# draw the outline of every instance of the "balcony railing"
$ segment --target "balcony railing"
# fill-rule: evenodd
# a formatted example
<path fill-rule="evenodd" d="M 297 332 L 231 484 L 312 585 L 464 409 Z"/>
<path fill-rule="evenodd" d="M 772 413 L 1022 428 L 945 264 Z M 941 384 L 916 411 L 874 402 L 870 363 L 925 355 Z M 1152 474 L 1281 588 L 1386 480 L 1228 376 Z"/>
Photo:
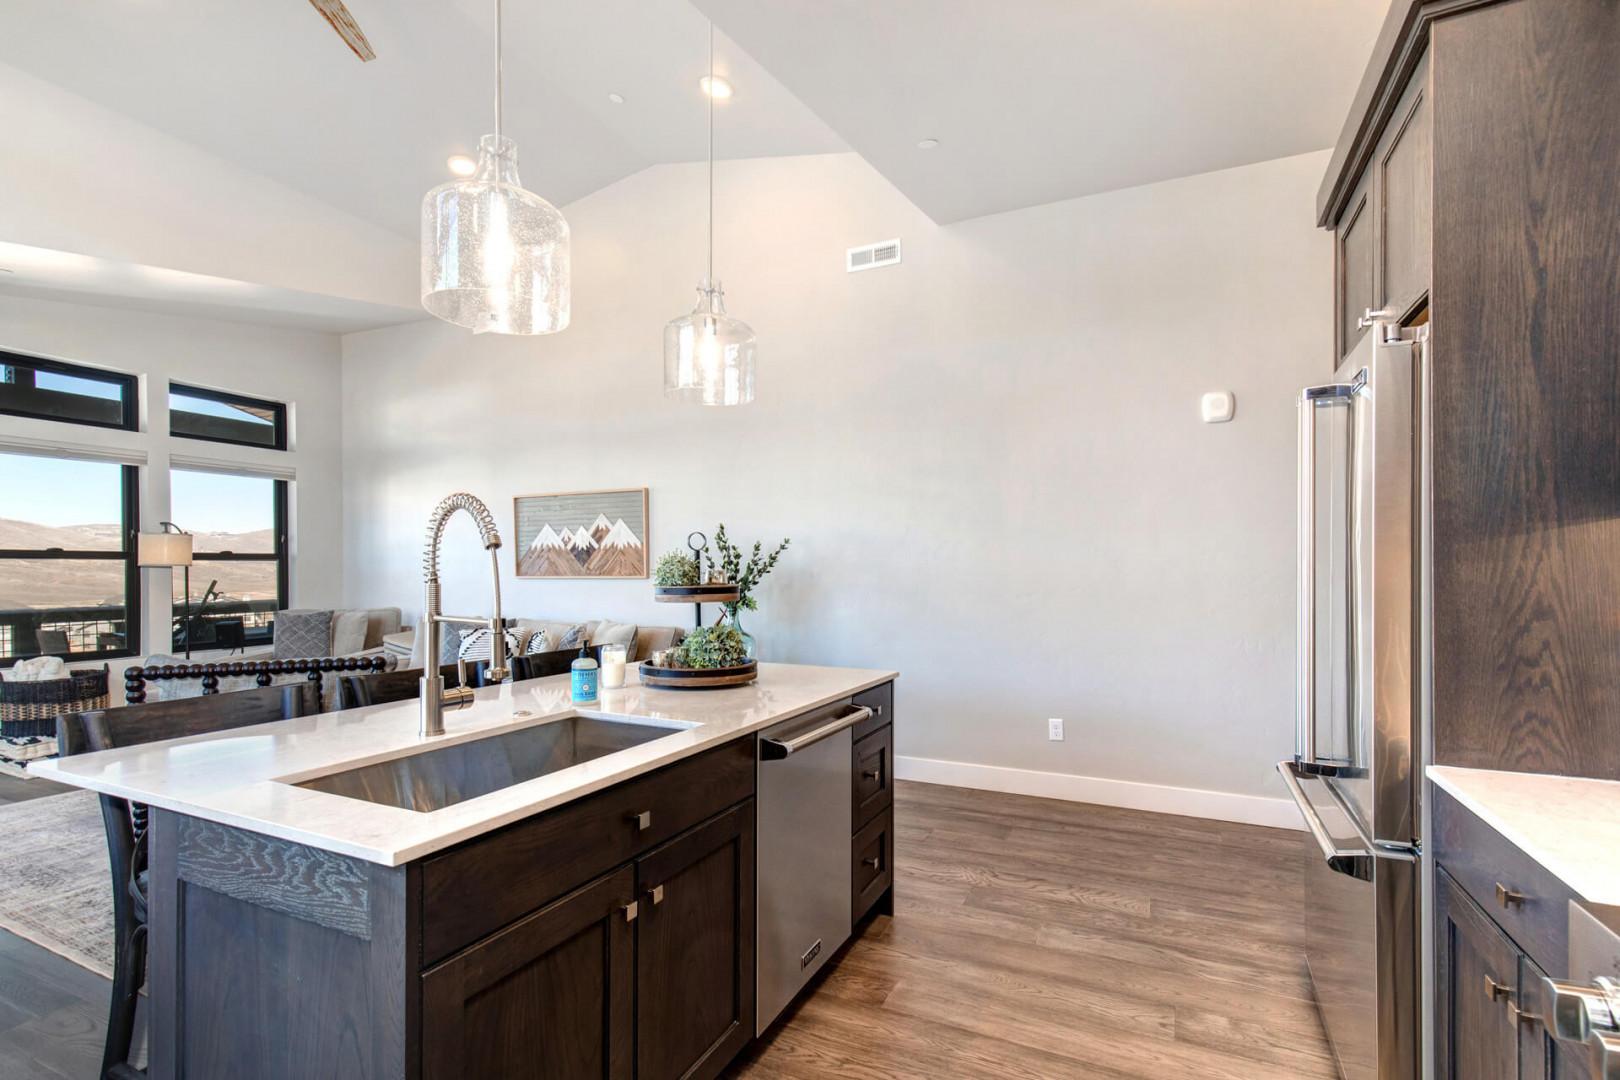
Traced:
<path fill-rule="evenodd" d="M 0 662 L 40 655 L 65 655 L 69 658 L 130 655 L 126 609 L 121 606 L 89 606 L 81 607 L 31 608 L 0 610 Z M 272 639 L 273 620 L 277 605 L 274 600 L 215 600 L 211 600 L 205 612 L 192 614 L 189 629 L 192 649 L 231 645 L 268 644 Z M 172 647 L 183 650 L 188 629 L 182 610 L 176 609 Z M 56 632 L 64 635 L 66 647 L 41 648 L 41 632 L 48 636 Z M 241 640 L 235 640 L 236 627 L 241 627 Z"/>

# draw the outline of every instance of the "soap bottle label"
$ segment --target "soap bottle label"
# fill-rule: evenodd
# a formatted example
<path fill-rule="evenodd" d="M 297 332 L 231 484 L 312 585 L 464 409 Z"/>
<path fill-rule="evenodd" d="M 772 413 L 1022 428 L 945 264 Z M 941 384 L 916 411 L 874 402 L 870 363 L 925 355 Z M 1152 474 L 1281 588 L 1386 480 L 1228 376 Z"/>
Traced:
<path fill-rule="evenodd" d="M 571 694 L 573 702 L 592 702 L 598 699 L 598 670 L 594 665 L 588 668 L 577 665 L 571 669 Z"/>

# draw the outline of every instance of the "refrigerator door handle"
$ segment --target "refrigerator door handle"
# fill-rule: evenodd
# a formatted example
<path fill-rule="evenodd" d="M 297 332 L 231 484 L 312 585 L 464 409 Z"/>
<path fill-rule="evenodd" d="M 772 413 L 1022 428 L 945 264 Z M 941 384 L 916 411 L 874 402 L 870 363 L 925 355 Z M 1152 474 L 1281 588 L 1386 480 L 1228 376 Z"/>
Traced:
<path fill-rule="evenodd" d="M 1371 858 L 1367 850 L 1360 850 L 1340 848 L 1328 832 L 1319 815 L 1302 789 L 1298 762 L 1286 759 L 1277 763 L 1277 769 L 1304 819 L 1305 824 L 1319 848 L 1329 868 L 1352 877 L 1366 877 L 1364 863 Z"/>
<path fill-rule="evenodd" d="M 1277 763 L 1277 769 L 1302 815 L 1308 829 L 1331 869 L 1354 876 L 1359 876 L 1360 860 L 1375 858 L 1406 862 L 1418 862 L 1421 857 L 1421 844 L 1406 844 L 1372 838 L 1342 794 L 1320 775 L 1302 771 L 1300 763 L 1286 759 Z M 1327 791 L 1343 812 L 1362 845 L 1360 849 L 1341 849 L 1328 832 L 1318 813 L 1301 786 L 1301 780 L 1322 780 Z"/>
<path fill-rule="evenodd" d="M 1317 761 L 1316 730 L 1316 415 L 1318 401 L 1350 398 L 1365 386 L 1365 372 L 1353 381 L 1306 387 L 1301 391 L 1298 403 L 1299 429 L 1299 454 L 1297 544 L 1298 596 L 1296 647 L 1297 676 L 1296 681 L 1296 761 L 1328 774 L 1335 771 L 1334 766 Z"/>

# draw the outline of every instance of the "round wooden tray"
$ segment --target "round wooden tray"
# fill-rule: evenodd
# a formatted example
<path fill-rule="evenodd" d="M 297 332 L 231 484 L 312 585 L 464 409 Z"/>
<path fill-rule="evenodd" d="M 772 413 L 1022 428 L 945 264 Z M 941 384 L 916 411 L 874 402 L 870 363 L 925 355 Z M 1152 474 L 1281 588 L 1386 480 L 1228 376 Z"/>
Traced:
<path fill-rule="evenodd" d="M 655 586 L 655 601 L 667 603 L 726 603 L 738 601 L 740 597 L 739 587 L 734 584 L 711 584 L 692 586 Z"/>
<path fill-rule="evenodd" d="M 750 661 L 746 664 L 732 667 L 703 669 L 683 668 L 659 668 L 644 662 L 640 665 L 640 680 L 643 685 L 663 689 L 716 689 L 748 685 L 757 679 L 758 661 Z"/>

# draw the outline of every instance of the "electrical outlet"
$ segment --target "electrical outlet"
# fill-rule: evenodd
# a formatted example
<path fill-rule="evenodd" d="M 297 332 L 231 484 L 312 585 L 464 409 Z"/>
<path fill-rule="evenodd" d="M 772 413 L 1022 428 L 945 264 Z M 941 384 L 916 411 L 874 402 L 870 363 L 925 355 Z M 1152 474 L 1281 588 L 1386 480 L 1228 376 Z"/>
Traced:
<path fill-rule="evenodd" d="M 1064 721 L 1059 718 L 1050 718 L 1048 721 L 1048 737 L 1049 741 L 1064 741 Z"/>

